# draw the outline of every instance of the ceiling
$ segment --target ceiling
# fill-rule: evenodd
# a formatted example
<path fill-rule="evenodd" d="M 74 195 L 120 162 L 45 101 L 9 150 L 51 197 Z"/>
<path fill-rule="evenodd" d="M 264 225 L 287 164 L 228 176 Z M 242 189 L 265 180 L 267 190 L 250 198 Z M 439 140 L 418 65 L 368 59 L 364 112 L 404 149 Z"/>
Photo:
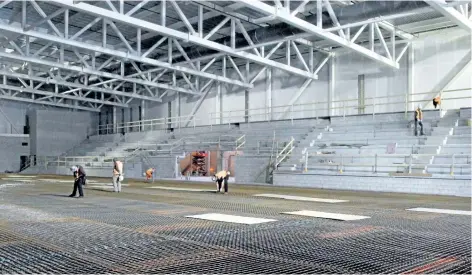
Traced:
<path fill-rule="evenodd" d="M 106 106 L 128 107 L 135 101 L 160 102 L 177 93 L 203 98 L 214 85 L 223 84 L 250 90 L 264 68 L 277 69 L 301 78 L 317 80 L 317 74 L 334 54 L 341 49 L 362 55 L 394 70 L 398 68 L 399 61 L 409 44 L 418 33 L 457 26 L 468 28 L 472 12 L 470 1 L 346 1 L 298 1 L 290 0 L 262 1 L 245 0 L 237 1 L 79 1 L 75 0 L 27 1 L 6 0 L 0 3 L 0 70 L 3 80 L 0 85 L 0 99 L 12 100 L 91 111 L 97 111 Z"/>

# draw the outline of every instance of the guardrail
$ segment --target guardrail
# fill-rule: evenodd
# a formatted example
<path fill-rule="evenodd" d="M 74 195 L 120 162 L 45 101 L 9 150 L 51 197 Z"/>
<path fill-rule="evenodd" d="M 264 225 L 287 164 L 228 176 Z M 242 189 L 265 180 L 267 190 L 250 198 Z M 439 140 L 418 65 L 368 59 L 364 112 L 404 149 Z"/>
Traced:
<path fill-rule="evenodd" d="M 408 173 L 411 173 L 413 168 L 423 168 L 424 171 L 429 167 L 441 167 L 450 166 L 450 175 L 454 175 L 455 168 L 460 167 L 470 167 L 471 159 L 471 155 L 467 154 L 373 154 L 369 155 L 361 154 L 356 155 L 336 154 L 315 154 L 305 153 L 304 160 L 304 165 L 303 169 L 305 172 L 309 170 L 310 165 L 317 166 L 334 166 L 339 173 L 343 173 L 345 167 L 349 166 L 354 167 L 372 167 L 372 172 L 377 173 L 379 167 L 402 167 L 407 169 Z M 414 160 L 421 157 L 429 157 L 433 158 L 442 157 L 451 158 L 451 162 L 442 164 L 428 163 L 413 163 Z M 383 159 L 387 159 L 391 158 L 404 158 L 404 163 L 397 163 L 379 164 L 379 160 Z M 310 163 L 310 159 L 314 159 L 324 159 L 322 160 L 331 159 L 327 162 L 317 163 Z M 462 164 L 456 163 L 456 158 L 466 158 L 467 164 Z M 373 162 L 351 162 L 355 159 L 373 159 Z M 352 161 L 349 163 L 349 158 Z"/>
<path fill-rule="evenodd" d="M 442 111 L 443 103 L 455 100 L 470 99 L 462 102 L 470 102 L 471 95 L 465 96 L 447 97 L 455 92 L 468 91 L 472 91 L 472 88 L 459 89 L 410 94 L 402 94 L 390 96 L 365 97 L 363 106 L 355 103 L 359 102 L 357 98 L 353 99 L 337 100 L 329 102 L 325 101 L 298 104 L 275 106 L 264 108 L 257 108 L 236 110 L 220 112 L 212 112 L 207 119 L 198 118 L 194 115 L 170 117 L 129 122 L 124 123 L 99 125 L 96 130 L 98 134 L 106 134 L 135 132 L 173 128 L 184 128 L 189 122 L 191 127 L 221 125 L 227 124 L 229 128 L 231 123 L 246 122 L 257 122 L 272 121 L 284 119 L 288 119 L 292 121 L 298 118 L 316 118 L 326 116 L 342 116 L 358 114 L 371 114 L 374 119 L 376 114 L 387 112 L 404 111 L 406 116 L 409 111 L 414 111 L 416 104 L 423 104 L 427 105 L 432 102 L 432 98 L 439 94 L 441 97 L 441 104 L 438 109 Z M 411 98 L 425 95 L 428 99 L 412 100 Z M 386 106 L 394 106 L 393 110 L 388 110 Z M 425 106 L 424 110 L 430 110 L 434 108 Z"/>
<path fill-rule="evenodd" d="M 237 151 L 242 147 L 245 145 L 246 141 L 245 137 L 247 136 L 245 135 L 242 136 L 235 141 L 236 145 L 235 147 L 235 151 Z"/>
<path fill-rule="evenodd" d="M 275 169 L 276 169 L 281 162 L 289 156 L 295 147 L 294 146 L 295 139 L 292 137 L 289 143 L 278 153 L 277 153 L 274 165 Z"/>

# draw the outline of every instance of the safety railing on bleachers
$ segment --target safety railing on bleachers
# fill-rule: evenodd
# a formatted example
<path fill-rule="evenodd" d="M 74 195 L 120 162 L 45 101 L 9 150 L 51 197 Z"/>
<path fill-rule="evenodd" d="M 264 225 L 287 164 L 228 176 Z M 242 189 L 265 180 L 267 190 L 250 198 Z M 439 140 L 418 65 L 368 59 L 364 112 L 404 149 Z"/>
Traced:
<path fill-rule="evenodd" d="M 442 103 L 438 107 L 442 112 L 444 103 L 451 102 L 462 101 L 465 105 L 472 97 L 470 93 L 465 96 L 459 96 L 453 97 L 454 93 L 463 92 L 471 92 L 472 88 L 464 88 L 462 89 L 446 90 L 438 92 L 415 93 L 414 95 L 405 94 L 370 97 L 364 98 L 364 104 L 359 106 L 357 98 L 353 99 L 335 100 L 330 102 L 324 101 L 289 105 L 275 106 L 264 108 L 255 108 L 209 113 L 208 119 L 197 118 L 196 115 L 178 116 L 119 123 L 115 125 L 111 124 L 99 125 L 96 130 L 96 134 L 108 134 L 149 131 L 152 130 L 178 129 L 190 127 L 222 125 L 226 124 L 229 128 L 232 123 L 249 122 L 268 122 L 286 119 L 293 121 L 300 118 L 314 118 L 332 116 L 339 116 L 346 117 L 347 115 L 370 114 L 375 120 L 375 115 L 388 112 L 405 112 L 405 117 L 409 111 L 415 110 L 417 104 L 425 104 L 424 110 L 434 109 L 427 104 L 432 103 L 432 98 L 439 95 Z M 417 97 L 424 97 L 428 99 L 411 99 Z M 470 102 L 468 106 L 456 106 L 456 108 L 463 107 L 470 107 Z"/>
<path fill-rule="evenodd" d="M 381 168 L 404 168 L 406 173 L 411 173 L 414 168 L 422 168 L 422 173 L 426 173 L 427 167 L 448 167 L 450 175 L 454 175 L 457 168 L 470 168 L 471 162 L 471 154 L 367 154 L 357 154 L 320 154 L 306 153 L 304 157 L 304 164 L 302 170 L 306 172 L 320 169 L 320 167 L 336 167 L 336 171 L 343 173 L 346 167 L 372 167 L 371 173 L 385 172 L 378 169 Z M 445 163 L 414 163 L 414 161 L 421 157 L 436 158 L 450 158 L 450 161 Z M 403 163 L 389 163 L 387 160 L 392 158 L 403 159 Z M 457 159 L 466 159 L 461 163 L 457 163 Z M 362 160 L 360 162 L 356 162 L 353 160 Z M 368 159 L 366 161 L 362 161 L 364 159 Z"/>
<path fill-rule="evenodd" d="M 295 147 L 294 148 L 295 139 L 292 137 L 289 143 L 279 152 L 277 154 L 275 158 L 275 160 L 274 167 L 276 168 L 282 162 L 287 158 L 289 157 Z"/>
<path fill-rule="evenodd" d="M 235 150 L 237 151 L 243 147 L 245 145 L 246 141 L 246 135 L 242 135 L 241 137 L 237 139 L 235 143 L 236 143 Z"/>

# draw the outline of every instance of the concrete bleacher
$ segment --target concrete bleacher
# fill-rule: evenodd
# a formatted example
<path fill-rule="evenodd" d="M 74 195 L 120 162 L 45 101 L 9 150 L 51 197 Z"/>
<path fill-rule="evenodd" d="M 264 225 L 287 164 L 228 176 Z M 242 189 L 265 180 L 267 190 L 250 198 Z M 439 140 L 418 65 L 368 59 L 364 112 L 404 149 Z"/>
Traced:
<path fill-rule="evenodd" d="M 441 119 L 439 117 L 439 111 L 429 111 L 424 116 L 429 118 L 424 121 L 425 136 L 414 136 L 414 124 L 402 114 L 388 114 L 378 115 L 375 120 L 365 116 L 355 120 L 356 116 L 339 119 L 334 119 L 330 125 L 321 131 L 316 131 L 298 143 L 290 159 L 278 167 L 278 171 L 289 171 L 304 172 L 313 171 L 330 174 L 344 172 L 367 174 L 372 173 L 403 173 L 407 172 L 430 173 L 444 173 L 446 167 L 451 171 L 451 156 L 447 162 L 444 155 L 452 153 L 457 154 L 462 152 L 470 155 L 470 130 L 462 126 L 457 126 L 459 112 L 455 111 Z M 467 160 L 467 154 L 458 161 L 454 170 L 455 174 L 470 175 L 470 167 L 466 168 Z M 395 147 L 394 151 L 386 152 L 389 145 Z M 442 162 L 434 162 L 434 153 Z M 410 154 L 426 154 L 423 156 L 413 155 L 410 161 Z M 445 128 L 446 125 L 453 125 L 453 129 Z M 446 135 L 453 132 L 458 135 Z"/>
<path fill-rule="evenodd" d="M 161 177 L 174 177 L 177 158 L 193 151 L 210 151 L 214 150 L 229 151 L 239 150 L 235 163 L 237 179 L 241 182 L 267 182 L 271 176 L 273 164 L 279 152 L 294 138 L 293 149 L 290 155 L 278 165 L 278 171 L 300 172 L 311 172 L 325 174 L 351 173 L 365 175 L 374 174 L 407 173 L 411 164 L 411 173 L 426 173 L 442 175 L 470 175 L 471 129 L 459 114 L 464 112 L 453 111 L 446 113 L 441 119 L 438 111 L 427 111 L 424 120 L 425 136 L 415 136 L 413 132 L 412 114 L 400 113 L 338 117 L 322 119 L 305 119 L 204 126 L 174 129 L 173 131 L 163 130 L 92 136 L 60 157 L 47 160 L 48 166 L 64 167 L 79 164 L 98 170 L 104 169 L 109 173 L 113 158 L 120 158 L 138 170 L 151 166 L 159 167 Z M 454 162 L 455 166 L 451 171 L 452 154 L 456 154 Z M 141 175 L 143 171 L 128 171 L 129 174 Z M 388 152 L 387 147 L 393 144 L 394 151 Z"/>

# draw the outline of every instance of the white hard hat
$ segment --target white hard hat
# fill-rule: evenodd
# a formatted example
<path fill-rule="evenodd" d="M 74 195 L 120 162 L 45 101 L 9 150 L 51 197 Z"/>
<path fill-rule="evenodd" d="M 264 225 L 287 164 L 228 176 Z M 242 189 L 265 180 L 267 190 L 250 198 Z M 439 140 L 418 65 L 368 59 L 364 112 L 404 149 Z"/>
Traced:
<path fill-rule="evenodd" d="M 422 105 L 420 103 L 418 106 L 418 109 L 422 109 Z"/>
<path fill-rule="evenodd" d="M 227 174 L 230 175 L 230 172 L 228 170 Z"/>
<path fill-rule="evenodd" d="M 73 166 L 69 169 L 73 172 L 75 172 L 79 169 L 78 168 L 77 166 Z"/>

